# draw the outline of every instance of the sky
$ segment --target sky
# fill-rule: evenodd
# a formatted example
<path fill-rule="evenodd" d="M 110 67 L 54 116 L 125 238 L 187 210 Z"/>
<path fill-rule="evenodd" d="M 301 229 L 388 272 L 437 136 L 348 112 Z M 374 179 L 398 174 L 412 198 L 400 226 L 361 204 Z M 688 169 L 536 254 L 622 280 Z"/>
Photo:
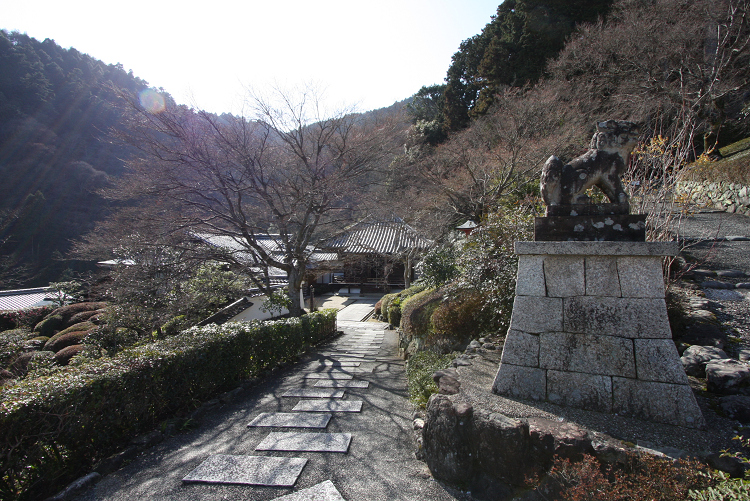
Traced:
<path fill-rule="evenodd" d="M 119 64 L 154 87 L 165 89 L 177 102 L 217 113 L 242 113 L 249 89 L 262 94 L 274 86 L 288 91 L 312 84 L 323 90 L 327 107 L 340 108 L 355 106 L 360 112 L 384 107 L 413 95 L 424 85 L 442 83 L 454 54 L 462 41 L 481 32 L 503 0 L 270 0 L 262 1 L 250 0 L 163 0 L 119 2 L 107 0 L 0 0 L 0 29 L 20 31 L 41 41 L 48 37 L 64 48 L 72 47 L 108 64 Z"/>

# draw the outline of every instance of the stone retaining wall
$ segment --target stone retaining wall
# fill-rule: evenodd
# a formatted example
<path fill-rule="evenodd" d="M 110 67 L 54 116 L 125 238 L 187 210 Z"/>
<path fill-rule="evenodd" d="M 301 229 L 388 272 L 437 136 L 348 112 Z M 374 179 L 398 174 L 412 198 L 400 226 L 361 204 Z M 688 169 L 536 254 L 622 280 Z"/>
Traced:
<path fill-rule="evenodd" d="M 675 190 L 676 194 L 689 197 L 692 202 L 704 207 L 708 207 L 732 213 L 738 213 L 746 215 L 750 215 L 750 187 L 740 184 L 724 182 L 717 182 L 683 181 L 677 183 Z"/>

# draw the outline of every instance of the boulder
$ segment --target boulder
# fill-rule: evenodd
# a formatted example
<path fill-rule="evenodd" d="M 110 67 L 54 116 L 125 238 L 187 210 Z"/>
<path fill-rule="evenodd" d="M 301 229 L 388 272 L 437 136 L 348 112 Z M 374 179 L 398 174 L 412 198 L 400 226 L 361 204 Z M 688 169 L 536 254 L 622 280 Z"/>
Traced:
<path fill-rule="evenodd" d="M 719 348 L 723 348 L 725 342 L 726 336 L 717 323 L 711 322 L 695 322 L 687 325 L 684 331 L 680 336 L 679 341 L 692 345 L 711 346 Z"/>
<path fill-rule="evenodd" d="M 720 407 L 726 416 L 731 419 L 739 421 L 744 424 L 750 423 L 750 396 L 740 395 L 728 395 L 720 398 Z"/>
<path fill-rule="evenodd" d="M 471 441 L 471 411 L 465 408 L 456 409 L 453 403 L 446 395 L 435 394 L 430 397 L 427 406 L 425 424 L 423 430 L 423 450 L 426 463 L 435 477 L 453 483 L 463 483 L 473 475 L 473 463 Z"/>
<path fill-rule="evenodd" d="M 706 377 L 706 364 L 713 360 L 728 359 L 727 355 L 722 349 L 711 346 L 698 346 L 694 345 L 687 348 L 680 359 L 685 370 L 688 375 L 701 378 Z"/>
<path fill-rule="evenodd" d="M 730 359 L 711 360 L 706 366 L 707 389 L 711 392 L 721 394 L 737 394 L 746 387 L 750 381 L 750 366 L 737 360 Z"/>
<path fill-rule="evenodd" d="M 449 395 L 457 394 L 460 389 L 460 383 L 458 379 L 458 375 L 456 370 L 452 368 L 436 371 L 433 375 L 433 379 L 438 387 L 440 394 Z"/>
<path fill-rule="evenodd" d="M 721 277 L 730 278 L 741 278 L 746 276 L 744 272 L 739 270 L 721 270 L 716 272 L 717 276 Z"/>
<path fill-rule="evenodd" d="M 701 283 L 701 286 L 705 288 L 716 289 L 733 289 L 735 288 L 734 284 L 730 283 L 712 280 L 708 280 Z"/>

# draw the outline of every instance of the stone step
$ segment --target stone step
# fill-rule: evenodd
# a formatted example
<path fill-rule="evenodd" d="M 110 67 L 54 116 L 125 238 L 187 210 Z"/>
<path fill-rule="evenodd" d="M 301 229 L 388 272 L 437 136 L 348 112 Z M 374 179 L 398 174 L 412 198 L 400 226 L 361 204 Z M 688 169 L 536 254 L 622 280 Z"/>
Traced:
<path fill-rule="evenodd" d="M 352 437 L 351 433 L 317 433 L 295 432 L 271 432 L 254 450 L 263 451 L 296 452 L 332 452 L 347 453 Z"/>
<path fill-rule="evenodd" d="M 283 427 L 306 428 L 326 428 L 333 414 L 305 414 L 303 413 L 265 412 L 260 414 L 252 421 L 248 425 L 248 427 Z"/>
<path fill-rule="evenodd" d="M 286 391 L 280 396 L 285 397 L 292 397 L 315 398 L 341 398 L 345 395 L 345 390 L 330 388 L 294 388 Z"/>
<path fill-rule="evenodd" d="M 370 382 L 361 380 L 320 380 L 314 384 L 314 387 L 329 388 L 369 388 Z"/>
<path fill-rule="evenodd" d="M 292 410 L 294 412 L 361 412 L 363 402 L 360 400 L 336 400 L 332 399 L 328 400 L 324 399 L 315 399 L 313 400 L 300 400 Z"/>
<path fill-rule="evenodd" d="M 345 501 L 334 485 L 332 481 L 327 480 L 309 488 L 298 491 L 294 493 L 275 498 L 274 501 Z"/>
<path fill-rule="evenodd" d="M 214 455 L 209 457 L 181 480 L 186 483 L 242 484 L 247 485 L 282 487 L 292 487 L 301 473 L 308 460 L 304 458 L 230 455 Z"/>

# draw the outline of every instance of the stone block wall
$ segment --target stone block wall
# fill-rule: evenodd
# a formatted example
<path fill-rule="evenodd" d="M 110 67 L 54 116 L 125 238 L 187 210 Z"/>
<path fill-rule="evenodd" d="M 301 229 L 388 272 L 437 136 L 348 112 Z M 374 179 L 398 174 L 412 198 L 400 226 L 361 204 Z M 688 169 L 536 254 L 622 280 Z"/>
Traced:
<path fill-rule="evenodd" d="M 746 215 L 750 215 L 750 187 L 736 183 L 718 182 L 683 181 L 677 183 L 675 190 L 676 194 L 689 197 L 691 201 L 703 207 L 708 207 L 732 213 L 738 213 Z"/>
<path fill-rule="evenodd" d="M 676 244 L 663 242 L 516 242 L 516 249 L 519 259 L 516 293 L 511 321 L 493 391 L 502 395 L 529 400 L 547 401 L 561 405 L 632 416 L 654 421 L 690 427 L 702 427 L 704 423 L 672 339 L 666 308 L 662 269 L 663 256 L 677 254 Z"/>

